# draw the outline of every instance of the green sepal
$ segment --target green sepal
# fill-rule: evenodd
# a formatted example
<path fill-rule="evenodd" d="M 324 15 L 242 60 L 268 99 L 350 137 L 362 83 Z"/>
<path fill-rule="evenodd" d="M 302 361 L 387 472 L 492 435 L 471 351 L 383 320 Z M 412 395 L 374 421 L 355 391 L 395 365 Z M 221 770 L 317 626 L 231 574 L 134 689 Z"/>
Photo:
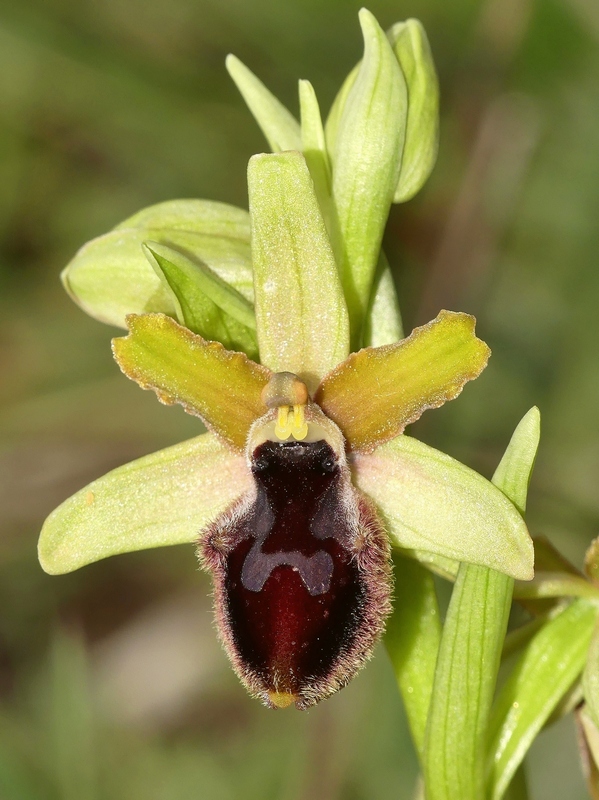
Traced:
<path fill-rule="evenodd" d="M 248 181 L 252 235 L 252 256 L 254 265 L 256 322 L 261 361 L 275 372 L 288 371 L 300 376 L 312 393 L 321 379 L 340 361 L 346 358 L 349 351 L 349 329 L 347 311 L 334 256 L 306 162 L 301 153 L 288 152 L 278 154 L 253 156 L 248 166 Z"/>
<path fill-rule="evenodd" d="M 434 166 L 438 150 L 439 128 L 439 86 L 433 59 L 425 31 L 421 23 L 415 19 L 409 19 L 404 22 L 397 23 L 388 31 L 388 36 L 406 81 L 408 94 L 408 107 L 405 140 L 400 174 L 393 201 L 399 203 L 409 200 L 420 190 L 428 178 Z"/>
<path fill-rule="evenodd" d="M 161 312 L 172 316 L 176 316 L 176 303 L 172 292 L 160 279 L 142 252 L 142 243 L 149 240 L 170 246 L 185 253 L 190 259 L 206 265 L 223 281 L 231 286 L 251 303 L 253 298 L 249 216 L 244 210 L 221 203 L 199 200 L 175 200 L 152 206 L 127 219 L 110 232 L 91 241 L 82 247 L 60 275 L 65 288 L 74 301 L 93 317 L 103 322 L 125 328 L 125 317 L 131 313 Z"/>
<path fill-rule="evenodd" d="M 333 162 L 333 199 L 340 239 L 336 245 L 341 277 L 348 305 L 354 348 L 360 345 L 384 228 L 399 177 L 404 140 L 407 109 L 407 92 L 405 80 L 387 37 L 371 13 L 362 8 L 359 15 L 364 39 L 364 56 L 356 78 L 347 96 L 338 126 Z"/>
<path fill-rule="evenodd" d="M 226 60 L 226 68 L 267 140 L 272 151 L 301 150 L 301 136 L 299 123 L 287 109 L 241 61 L 231 53 Z"/>
<path fill-rule="evenodd" d="M 463 464 L 409 436 L 401 435 L 368 454 L 355 454 L 352 459 L 356 484 L 374 500 L 395 546 L 417 550 L 431 551 L 447 558 L 489 567 L 516 578 L 529 579 L 533 577 L 533 546 L 525 524 L 515 507 L 500 490 L 480 475 Z"/>
<path fill-rule="evenodd" d="M 183 325 L 206 339 L 220 341 L 227 349 L 243 351 L 254 360 L 258 360 L 258 350 L 255 332 L 255 317 L 252 304 L 222 280 L 204 264 L 193 261 L 177 250 L 154 242 L 147 242 L 141 246 L 151 266 L 174 294 L 177 319 Z"/>
<path fill-rule="evenodd" d="M 489 745 L 487 768 L 489 781 L 488 795 L 491 800 L 500 800 L 530 746 L 554 710 L 579 676 L 584 666 L 598 609 L 586 600 L 577 599 L 550 618 L 533 638 L 516 664 L 496 698 L 489 727 Z"/>
<path fill-rule="evenodd" d="M 233 452 L 218 441 L 213 434 L 208 433 L 152 454 L 115 469 L 82 489 L 55 509 L 44 523 L 38 544 L 39 560 L 44 570 L 51 574 L 65 573 L 112 555 L 143 549 L 196 541 L 203 528 L 234 500 L 250 487 L 251 477 L 243 456 Z"/>
<path fill-rule="evenodd" d="M 129 336 L 112 340 L 114 357 L 124 374 L 144 388 L 155 391 L 160 401 L 166 404 L 179 403 L 189 413 L 200 417 L 208 427 L 232 448 L 243 452 L 249 430 L 254 421 L 265 413 L 266 407 L 262 400 L 262 391 L 272 376 L 271 371 L 247 358 L 246 354 L 227 350 L 218 342 L 206 340 L 162 314 L 128 315 Z"/>

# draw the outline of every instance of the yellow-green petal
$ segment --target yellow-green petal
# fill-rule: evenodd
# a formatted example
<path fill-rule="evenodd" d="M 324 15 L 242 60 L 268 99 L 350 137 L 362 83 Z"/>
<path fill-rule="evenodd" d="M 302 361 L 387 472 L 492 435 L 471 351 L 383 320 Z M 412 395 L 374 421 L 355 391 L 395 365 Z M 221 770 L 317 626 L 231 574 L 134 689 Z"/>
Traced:
<path fill-rule="evenodd" d="M 287 371 L 297 374 L 313 392 L 320 380 L 338 363 L 347 357 L 349 350 L 349 331 L 347 310 L 333 253 L 308 169 L 303 154 L 292 151 L 278 154 L 253 156 L 249 163 L 248 176 L 254 274 L 255 312 L 261 362 L 276 372 Z"/>
<path fill-rule="evenodd" d="M 374 453 L 354 454 L 353 461 L 355 480 L 359 488 L 371 497 L 377 506 L 394 544 L 399 547 L 433 552 L 450 559 L 490 567 L 518 579 L 529 580 L 533 575 L 534 556 L 532 543 L 525 524 L 515 507 L 502 492 L 479 474 L 452 458 L 404 434 L 379 447 Z"/>
<path fill-rule="evenodd" d="M 324 379 L 317 392 L 316 400 L 326 413 L 341 429 L 351 448 L 355 450 L 370 449 L 400 434 L 407 425 L 418 419 L 425 410 L 438 407 L 459 395 L 465 383 L 477 377 L 485 367 L 490 353 L 488 346 L 474 335 L 475 318 L 467 314 L 442 311 L 435 320 L 414 330 L 409 337 L 396 344 L 375 348 L 367 348 L 353 354 Z"/>
<path fill-rule="evenodd" d="M 38 548 L 40 562 L 44 570 L 51 574 L 65 573 L 112 555 L 144 549 L 195 541 L 202 529 L 250 486 L 251 478 L 243 456 L 228 449 L 211 434 L 207 433 L 122 466 L 86 486 L 59 506 L 46 520 L 41 533 Z"/>
<path fill-rule="evenodd" d="M 130 334 L 126 337 L 113 339 L 114 357 L 125 375 L 138 383 L 142 388 L 154 390 L 160 401 L 166 404 L 180 403 L 188 413 L 201 417 L 207 426 L 234 449 L 243 450 L 250 426 L 266 409 L 261 398 L 261 391 L 271 377 L 271 371 L 248 359 L 244 354 L 227 350 L 218 342 L 207 341 L 163 314 L 130 315 L 127 319 Z"/>

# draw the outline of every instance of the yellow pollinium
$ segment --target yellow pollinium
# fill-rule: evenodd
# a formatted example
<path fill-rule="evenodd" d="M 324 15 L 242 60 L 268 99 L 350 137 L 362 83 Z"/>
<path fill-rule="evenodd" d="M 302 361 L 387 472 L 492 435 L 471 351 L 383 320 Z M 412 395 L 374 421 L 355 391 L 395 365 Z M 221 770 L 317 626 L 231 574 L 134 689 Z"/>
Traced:
<path fill-rule="evenodd" d="M 282 440 L 286 440 L 291 436 L 300 441 L 306 438 L 308 431 L 308 426 L 304 418 L 304 405 L 294 405 L 292 413 L 290 413 L 290 406 L 282 406 L 278 408 L 278 413 L 277 422 L 275 426 L 275 435 Z"/>
<path fill-rule="evenodd" d="M 262 393 L 263 402 L 270 408 L 278 408 L 277 421 L 275 427 L 275 434 L 280 440 L 285 440 L 292 436 L 299 441 L 305 439 L 308 433 L 308 426 L 304 417 L 304 408 L 309 399 L 307 387 L 295 374 L 286 372 L 274 374 Z"/>

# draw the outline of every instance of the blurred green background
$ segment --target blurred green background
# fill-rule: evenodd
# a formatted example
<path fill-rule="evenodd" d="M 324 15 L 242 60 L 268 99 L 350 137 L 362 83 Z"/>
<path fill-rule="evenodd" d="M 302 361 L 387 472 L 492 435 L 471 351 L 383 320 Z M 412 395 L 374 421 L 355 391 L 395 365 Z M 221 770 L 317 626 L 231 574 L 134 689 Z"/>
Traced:
<path fill-rule="evenodd" d="M 349 688 L 310 712 L 270 712 L 247 697 L 226 662 L 212 630 L 208 579 L 197 571 L 192 548 L 180 547 L 118 557 L 63 577 L 46 577 L 36 563 L 36 538 L 44 516 L 73 491 L 118 464 L 195 434 L 199 425 L 177 408 L 165 408 L 122 376 L 111 359 L 109 340 L 116 332 L 86 317 L 62 292 L 57 275 L 79 246 L 145 205 L 177 197 L 204 197 L 246 206 L 245 167 L 250 154 L 265 149 L 263 139 L 223 68 L 226 52 L 234 51 L 296 112 L 296 79 L 311 79 L 325 111 L 361 50 L 356 3 L 338 0 L 100 0 L 3 0 L 0 13 L 0 798 L 8 800 L 182 800 L 193 799 L 400 800 L 411 796 L 417 770 L 390 667 L 382 650 Z M 543 437 L 529 502 L 531 531 L 546 534 L 577 564 L 599 528 L 599 10 L 596 0 L 373 0 L 369 6 L 384 27 L 412 15 L 424 21 L 438 66 L 442 91 L 441 146 L 437 168 L 419 197 L 392 212 L 385 245 L 395 271 L 407 328 L 426 321 L 444 307 L 474 313 L 494 354 L 487 371 L 454 402 L 414 425 L 413 432 L 489 476 L 519 419 L 533 403 L 542 408 Z M 533 800 L 584 799 L 572 722 L 566 719 L 542 734 L 528 758 Z"/>

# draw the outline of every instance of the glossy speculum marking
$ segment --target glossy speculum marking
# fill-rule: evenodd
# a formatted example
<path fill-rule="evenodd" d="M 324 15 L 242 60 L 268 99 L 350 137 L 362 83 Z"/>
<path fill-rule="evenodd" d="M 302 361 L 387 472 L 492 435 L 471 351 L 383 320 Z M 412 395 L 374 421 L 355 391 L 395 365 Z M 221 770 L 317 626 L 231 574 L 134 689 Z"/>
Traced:
<path fill-rule="evenodd" d="M 229 656 L 246 686 L 272 708 L 295 704 L 299 708 L 308 707 L 345 684 L 369 656 L 389 610 L 390 576 L 387 539 L 373 510 L 352 485 L 344 454 L 338 455 L 326 440 L 311 442 L 265 440 L 253 450 L 250 460 L 255 485 L 253 494 L 240 500 L 217 520 L 201 544 L 201 555 L 214 576 L 217 624 Z"/>

